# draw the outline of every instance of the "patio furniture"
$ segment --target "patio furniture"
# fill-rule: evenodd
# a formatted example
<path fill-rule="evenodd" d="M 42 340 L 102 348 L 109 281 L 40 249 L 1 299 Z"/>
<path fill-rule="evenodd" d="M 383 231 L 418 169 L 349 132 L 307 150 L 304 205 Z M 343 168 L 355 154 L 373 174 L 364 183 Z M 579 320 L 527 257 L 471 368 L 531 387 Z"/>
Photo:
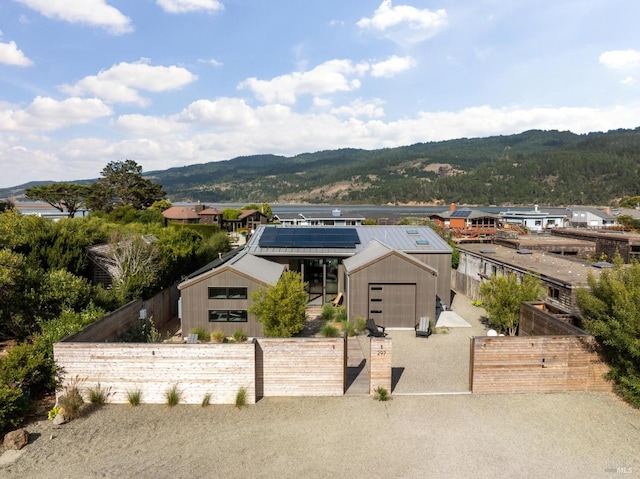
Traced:
<path fill-rule="evenodd" d="M 196 333 L 189 333 L 187 339 L 187 344 L 194 344 L 198 343 L 198 334 Z"/>
<path fill-rule="evenodd" d="M 428 317 L 420 317 L 419 323 L 416 327 L 416 332 L 415 330 L 416 337 L 428 337 L 432 334 L 430 320 Z"/>
<path fill-rule="evenodd" d="M 331 301 L 331 304 L 335 307 L 336 307 L 340 306 L 343 300 L 343 293 L 338 293 L 336 297 Z"/>
<path fill-rule="evenodd" d="M 386 335 L 384 326 L 376 325 L 374 320 L 370 318 L 368 319 L 367 320 L 367 328 L 369 332 L 368 336 L 373 337 L 385 337 Z"/>

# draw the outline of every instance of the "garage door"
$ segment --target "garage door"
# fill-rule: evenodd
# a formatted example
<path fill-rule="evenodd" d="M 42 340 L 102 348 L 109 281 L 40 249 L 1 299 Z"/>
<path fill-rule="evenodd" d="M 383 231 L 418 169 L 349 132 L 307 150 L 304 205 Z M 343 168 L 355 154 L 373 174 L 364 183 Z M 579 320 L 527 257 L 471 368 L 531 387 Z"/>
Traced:
<path fill-rule="evenodd" d="M 416 313 L 415 309 L 416 301 L 416 284 L 369 284 L 369 317 L 373 319 L 379 325 L 387 327 L 414 328 L 416 320 Z"/>

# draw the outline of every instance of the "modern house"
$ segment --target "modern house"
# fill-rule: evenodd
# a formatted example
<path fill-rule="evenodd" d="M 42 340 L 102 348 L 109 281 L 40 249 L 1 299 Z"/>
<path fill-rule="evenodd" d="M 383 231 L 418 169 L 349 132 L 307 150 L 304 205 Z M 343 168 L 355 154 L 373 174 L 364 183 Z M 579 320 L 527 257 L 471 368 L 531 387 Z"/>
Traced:
<path fill-rule="evenodd" d="M 538 205 L 534 205 L 534 210 L 526 211 L 506 211 L 500 213 L 504 224 L 521 226 L 530 231 L 539 232 L 554 228 L 565 227 L 567 220 L 567 212 L 563 209 L 551 209 L 541 210 Z"/>
<path fill-rule="evenodd" d="M 323 226 L 307 227 L 259 226 L 239 255 L 225 263 L 203 268 L 179 285 L 182 296 L 182 326 L 184 335 L 193 327 L 205 327 L 210 330 L 221 329 L 230 333 L 245 322 L 245 331 L 254 336 L 261 336 L 261 324 L 248 313 L 251 291 L 276 282 L 284 270 L 298 271 L 308 286 L 308 301 L 321 306 L 342 293 L 349 317 L 361 316 L 374 318 L 378 324 L 392 328 L 413 328 L 422 315 L 434 318 L 438 302 L 449 304 L 451 285 L 451 247 L 429 227 L 377 226 Z M 241 291 L 232 288 L 247 288 Z"/>
<path fill-rule="evenodd" d="M 285 226 L 360 226 L 365 218 L 359 214 L 345 213 L 341 210 L 336 208 L 332 210 L 331 215 L 321 214 L 306 213 L 290 214 L 282 213 L 273 215 L 273 221 Z"/>

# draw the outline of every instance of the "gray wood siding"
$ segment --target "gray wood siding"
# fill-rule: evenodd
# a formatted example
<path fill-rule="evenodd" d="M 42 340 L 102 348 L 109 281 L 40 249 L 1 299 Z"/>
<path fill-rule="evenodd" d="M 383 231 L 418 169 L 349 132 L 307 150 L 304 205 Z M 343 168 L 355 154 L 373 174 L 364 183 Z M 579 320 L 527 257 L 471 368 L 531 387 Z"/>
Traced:
<path fill-rule="evenodd" d="M 408 253 L 414 258 L 428 265 L 437 271 L 436 285 L 435 288 L 436 293 L 447 306 L 451 306 L 451 253 Z"/>
<path fill-rule="evenodd" d="M 185 337 L 192 328 L 201 327 L 208 331 L 221 330 L 228 336 L 232 335 L 235 330 L 242 329 L 250 337 L 262 337 L 262 325 L 253 314 L 248 313 L 248 322 L 209 322 L 208 310 L 248 310 L 251 303 L 251 294 L 260 288 L 261 284 L 231 270 L 224 270 L 217 274 L 189 286 L 181 291 L 182 303 L 182 333 Z M 208 287 L 247 287 L 247 299 L 208 299 Z"/>
<path fill-rule="evenodd" d="M 390 255 L 363 268 L 352 273 L 349 277 L 349 290 L 348 311 L 350 319 L 360 316 L 367 318 L 369 314 L 369 286 L 375 284 L 391 285 L 398 284 L 415 285 L 415 299 L 413 323 L 409 326 L 405 319 L 400 325 L 390 317 L 385 326 L 392 327 L 414 327 L 420 316 L 428 316 L 433 318 L 435 314 L 436 279 L 432 273 L 395 255 Z"/>

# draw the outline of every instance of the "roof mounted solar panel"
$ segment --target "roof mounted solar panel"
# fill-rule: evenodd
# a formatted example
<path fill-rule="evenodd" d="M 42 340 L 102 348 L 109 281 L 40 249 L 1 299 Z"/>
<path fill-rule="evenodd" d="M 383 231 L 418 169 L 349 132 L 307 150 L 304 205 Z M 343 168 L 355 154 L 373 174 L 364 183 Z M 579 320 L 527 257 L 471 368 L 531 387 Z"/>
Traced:
<path fill-rule="evenodd" d="M 318 227 L 314 228 L 266 228 L 263 232 L 259 239 L 259 247 L 286 248 L 355 248 L 357 244 L 361 243 L 356 229 L 352 228 L 333 228 Z"/>
<path fill-rule="evenodd" d="M 456 210 L 451 213 L 450 217 L 461 218 L 466 218 L 473 212 L 470 210 Z"/>

